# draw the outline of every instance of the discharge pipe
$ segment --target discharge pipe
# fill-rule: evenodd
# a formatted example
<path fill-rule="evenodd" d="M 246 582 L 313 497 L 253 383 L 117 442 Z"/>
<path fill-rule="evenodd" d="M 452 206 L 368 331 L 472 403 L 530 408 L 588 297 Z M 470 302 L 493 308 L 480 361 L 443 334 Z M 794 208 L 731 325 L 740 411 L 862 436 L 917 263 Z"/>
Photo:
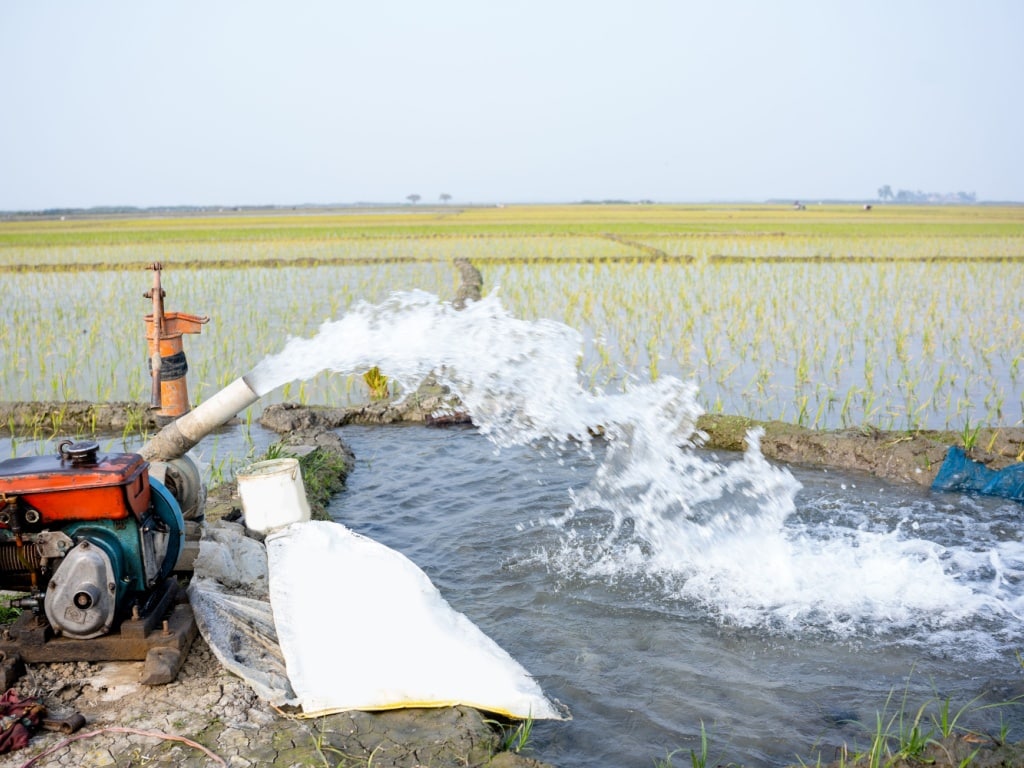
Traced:
<path fill-rule="evenodd" d="M 182 456 L 204 437 L 260 398 L 244 374 L 195 408 L 165 426 L 137 451 L 147 460 L 169 462 Z"/>

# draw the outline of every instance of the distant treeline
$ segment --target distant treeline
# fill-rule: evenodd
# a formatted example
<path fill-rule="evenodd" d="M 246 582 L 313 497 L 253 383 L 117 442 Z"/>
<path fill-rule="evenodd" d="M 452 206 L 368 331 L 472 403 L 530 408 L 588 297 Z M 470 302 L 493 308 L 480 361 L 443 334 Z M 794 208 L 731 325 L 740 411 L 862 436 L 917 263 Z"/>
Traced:
<path fill-rule="evenodd" d="M 394 208 L 397 204 L 366 202 L 343 204 L 251 205 L 232 206 L 224 205 L 188 205 L 141 207 L 133 206 L 99 206 L 84 208 L 51 208 L 40 210 L 10 211 L 0 211 L 0 218 L 48 218 L 96 216 L 101 217 L 132 216 L 171 216 L 212 215 L 230 213 L 253 213 L 330 210 L 367 208 Z"/>
<path fill-rule="evenodd" d="M 647 199 L 638 200 L 618 199 L 608 199 L 596 200 L 584 199 L 578 204 L 585 205 L 655 205 L 654 201 Z"/>
<path fill-rule="evenodd" d="M 277 206 L 207 206 L 182 205 L 176 206 L 141 207 L 131 206 L 100 206 L 85 208 L 50 208 L 41 210 L 23 211 L 10 211 L 0 212 L 0 216 L 39 217 L 48 218 L 66 216 L 109 216 L 151 214 L 181 215 L 250 210 L 254 211 L 280 208 Z"/>
<path fill-rule="evenodd" d="M 884 185 L 878 189 L 878 199 L 901 203 L 912 203 L 919 204 L 923 203 L 942 204 L 971 204 L 976 203 L 976 194 L 972 192 L 940 193 L 906 190 L 908 189 L 900 189 L 894 193 L 889 185 Z"/>

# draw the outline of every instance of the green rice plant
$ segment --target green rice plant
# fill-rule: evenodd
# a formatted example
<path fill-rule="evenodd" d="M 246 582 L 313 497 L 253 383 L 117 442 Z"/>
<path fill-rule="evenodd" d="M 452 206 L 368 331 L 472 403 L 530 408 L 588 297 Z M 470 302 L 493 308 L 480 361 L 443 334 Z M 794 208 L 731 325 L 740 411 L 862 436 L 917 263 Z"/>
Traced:
<path fill-rule="evenodd" d="M 936 693 L 916 709 L 908 708 L 909 685 L 904 691 L 897 709 L 893 711 L 892 707 L 895 689 L 891 690 L 881 710 L 876 712 L 874 724 L 868 731 L 871 740 L 863 751 L 852 750 L 845 743 L 840 749 L 839 765 L 854 768 L 886 768 L 895 765 L 926 763 L 926 751 L 930 748 L 946 751 L 950 763 L 964 768 L 972 764 L 981 749 L 976 749 L 963 758 L 955 759 L 945 740 L 959 736 L 978 736 L 977 732 L 968 728 L 963 721 L 967 715 L 989 710 L 1024 704 L 1024 697 L 1018 697 L 1002 702 L 979 705 L 980 695 L 957 709 L 953 708 L 951 696 L 941 697 Z M 986 734 L 987 738 L 1000 745 L 1007 742 L 1009 730 L 1000 712 L 1001 726 L 998 735 Z"/>
<path fill-rule="evenodd" d="M 997 429 L 992 430 L 987 444 L 985 449 L 987 452 L 991 452 L 1000 434 L 1001 430 Z"/>
<path fill-rule="evenodd" d="M 429 225 L 401 214 L 300 217 L 241 216 L 218 219 L 111 220 L 58 228 L 44 222 L 0 222 L 0 285 L 19 301 L 0 306 L 0 390 L 8 400 L 70 399 L 143 401 L 146 397 L 145 346 L 138 328 L 111 332 L 93 308 L 119 305 L 129 314 L 133 267 L 145 285 L 144 264 L 165 260 L 168 309 L 209 313 L 212 323 L 186 349 L 192 365 L 190 391 L 198 403 L 294 336 L 311 336 L 323 320 L 338 317 L 357 299 L 377 303 L 394 290 L 419 288 L 450 297 L 454 287 L 450 258 L 470 258 L 513 314 L 524 319 L 557 318 L 580 330 L 586 341 L 579 369 L 591 384 L 614 392 L 631 375 L 642 381 L 669 375 L 695 379 L 704 408 L 713 404 L 757 418 L 798 418 L 802 397 L 806 423 L 821 428 L 863 424 L 960 429 L 967 415 L 983 407 L 986 421 L 1020 423 L 1024 403 L 1006 404 L 1005 392 L 1019 389 L 1024 286 L 1024 220 L 1017 209 L 904 209 L 866 218 L 842 206 L 826 206 L 817 220 L 799 222 L 776 207 L 689 206 L 685 207 L 521 206 L 502 211 L 466 210 Z M 304 403 L 346 404 L 365 393 L 344 376 L 319 376 L 299 386 Z M 266 403 L 294 397 L 294 388 L 266 396 Z M 251 296 L 254 301 L 222 302 L 224 295 Z M 970 299 L 982 290 L 988 298 L 982 307 Z"/>
<path fill-rule="evenodd" d="M 969 417 L 964 420 L 964 425 L 961 431 L 961 439 L 963 446 L 965 452 L 969 454 L 975 449 L 979 436 L 981 428 L 981 423 L 972 426 Z"/>
<path fill-rule="evenodd" d="M 863 760 L 863 755 L 855 752 L 851 752 L 848 746 L 844 744 L 836 750 L 835 760 L 828 764 L 837 768 L 852 768 L 857 765 L 858 761 Z M 823 768 L 824 764 L 822 755 L 819 752 L 814 763 L 814 768 Z M 807 762 L 798 755 L 797 760 L 801 768 L 811 768 L 811 764 Z"/>
<path fill-rule="evenodd" d="M 218 460 L 212 460 L 208 467 L 208 483 L 212 488 L 222 484 L 226 481 L 230 474 L 228 467 L 230 461 L 230 457 L 225 457 Z"/>
<path fill-rule="evenodd" d="M 62 406 L 59 410 L 52 411 L 48 414 L 50 426 L 50 438 L 53 439 L 60 435 L 64 430 L 64 422 L 66 414 L 66 408 Z"/>
<path fill-rule="evenodd" d="M 377 401 L 387 399 L 389 395 L 389 382 L 387 377 L 382 374 L 378 366 L 374 366 L 363 374 L 363 379 L 369 389 L 371 399 Z"/>
<path fill-rule="evenodd" d="M 998 746 L 1005 745 L 1009 740 L 1009 726 L 1005 721 L 1005 719 L 1001 712 L 1000 719 L 1000 727 L 997 736 L 993 736 L 993 739 Z"/>
<path fill-rule="evenodd" d="M 283 444 L 278 442 L 268 445 L 262 457 L 262 460 L 274 460 L 289 457 L 294 457 L 293 453 L 289 452 Z"/>
<path fill-rule="evenodd" d="M 921 756 L 925 749 L 932 740 L 934 732 L 925 726 L 924 719 L 925 711 L 928 703 L 922 705 L 912 716 L 908 717 L 905 706 L 901 706 L 900 713 L 896 724 L 897 752 L 900 757 L 908 759 L 915 759 Z"/>
<path fill-rule="evenodd" d="M 936 710 L 931 716 L 932 722 L 937 730 L 938 735 L 943 738 L 948 738 L 959 730 L 959 723 L 962 716 L 971 710 L 972 706 L 980 697 L 975 698 L 956 711 L 952 710 L 951 697 L 939 698 Z"/>
<path fill-rule="evenodd" d="M 870 744 L 860 759 L 854 761 L 854 765 L 864 764 L 866 768 L 885 768 L 902 759 L 912 760 L 918 758 L 932 740 L 933 730 L 924 730 L 923 724 L 926 705 L 922 705 L 913 716 L 908 716 L 905 706 L 901 706 L 896 713 L 890 714 L 889 708 L 894 692 L 890 691 L 882 710 L 876 712 L 875 721 L 871 734 Z M 905 691 L 903 705 L 905 705 L 907 692 Z"/>

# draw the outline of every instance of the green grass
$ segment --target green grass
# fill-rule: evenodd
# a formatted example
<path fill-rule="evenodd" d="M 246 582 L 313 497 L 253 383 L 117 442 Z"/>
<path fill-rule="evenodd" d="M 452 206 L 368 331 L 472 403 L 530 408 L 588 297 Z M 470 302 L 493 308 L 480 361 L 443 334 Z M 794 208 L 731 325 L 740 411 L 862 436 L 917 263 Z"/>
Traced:
<path fill-rule="evenodd" d="M 487 721 L 498 728 L 500 735 L 499 752 L 523 753 L 531 750 L 530 743 L 533 732 L 534 720 L 530 717 L 511 723 L 497 723 L 493 721 Z"/>
<path fill-rule="evenodd" d="M 1008 742 L 1008 729 L 1004 724 L 998 734 L 980 733 L 968 726 L 965 720 L 970 716 L 991 709 L 1002 709 L 1023 704 L 1020 697 L 992 704 L 978 704 L 978 697 L 955 710 L 950 697 L 942 697 L 936 694 L 915 708 L 908 706 L 908 690 L 904 691 L 897 708 L 892 709 L 895 689 L 888 696 L 882 709 L 876 713 L 874 724 L 862 726 L 868 737 L 866 746 L 859 748 L 844 744 L 839 751 L 838 765 L 850 768 L 888 768 L 895 765 L 926 765 L 935 763 L 937 754 L 944 753 L 948 759 L 944 764 L 954 764 L 962 768 L 972 765 L 981 748 L 975 748 L 966 756 L 956 761 L 950 750 L 949 740 L 957 737 L 989 742 L 999 747 Z"/>
<path fill-rule="evenodd" d="M 955 709 L 951 697 L 934 693 L 917 706 L 911 705 L 909 685 L 898 698 L 896 688 L 891 690 L 871 723 L 850 723 L 860 727 L 865 735 L 865 741 L 851 745 L 844 742 L 831 756 L 823 755 L 821 746 L 811 762 L 797 756 L 796 764 L 803 768 L 829 766 L 844 768 L 890 768 L 894 766 L 925 766 L 935 764 L 968 768 L 973 765 L 985 742 L 998 748 L 1009 743 L 1009 730 L 1004 721 L 997 733 L 977 727 L 978 716 L 990 710 L 1002 711 L 1024 704 L 1024 697 L 1015 697 L 1006 701 L 982 704 L 980 695 Z M 679 747 L 652 761 L 654 768 L 709 768 L 713 766 L 743 766 L 742 762 L 723 763 L 720 757 L 713 756 L 709 735 L 702 720 L 696 748 Z M 1024 667 L 1024 656 L 1019 661 Z"/>
<path fill-rule="evenodd" d="M 681 747 L 666 753 L 665 758 L 655 758 L 653 762 L 654 768 L 677 768 L 676 759 L 680 754 L 688 752 L 686 763 L 691 768 L 710 768 L 714 766 L 718 768 L 734 768 L 740 764 L 732 762 L 723 763 L 711 756 L 710 749 L 710 740 L 703 720 L 700 725 L 699 743 L 697 748 L 691 748 L 687 750 Z"/>
<path fill-rule="evenodd" d="M 284 458 L 298 458 L 304 487 L 310 507 L 312 519 L 329 520 L 326 508 L 332 497 L 344 487 L 346 477 L 351 468 L 344 457 L 319 446 L 301 456 L 297 457 L 287 446 L 281 443 L 271 443 L 261 457 L 254 457 L 254 461 L 270 460 Z"/>
<path fill-rule="evenodd" d="M 312 519 L 330 519 L 326 512 L 326 507 L 332 496 L 344 486 L 346 477 L 351 468 L 343 457 L 320 448 L 316 449 L 299 458 L 304 485 L 311 509 Z"/>

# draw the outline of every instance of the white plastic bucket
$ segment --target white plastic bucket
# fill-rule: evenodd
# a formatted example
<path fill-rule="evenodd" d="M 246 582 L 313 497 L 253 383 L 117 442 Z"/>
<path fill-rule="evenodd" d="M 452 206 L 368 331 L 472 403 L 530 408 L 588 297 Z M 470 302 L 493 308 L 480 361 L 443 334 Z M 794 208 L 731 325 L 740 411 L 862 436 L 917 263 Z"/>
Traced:
<path fill-rule="evenodd" d="M 237 487 L 242 504 L 246 528 L 262 534 L 295 522 L 310 520 L 310 513 L 298 460 L 293 458 L 281 458 L 257 462 L 236 473 Z"/>

